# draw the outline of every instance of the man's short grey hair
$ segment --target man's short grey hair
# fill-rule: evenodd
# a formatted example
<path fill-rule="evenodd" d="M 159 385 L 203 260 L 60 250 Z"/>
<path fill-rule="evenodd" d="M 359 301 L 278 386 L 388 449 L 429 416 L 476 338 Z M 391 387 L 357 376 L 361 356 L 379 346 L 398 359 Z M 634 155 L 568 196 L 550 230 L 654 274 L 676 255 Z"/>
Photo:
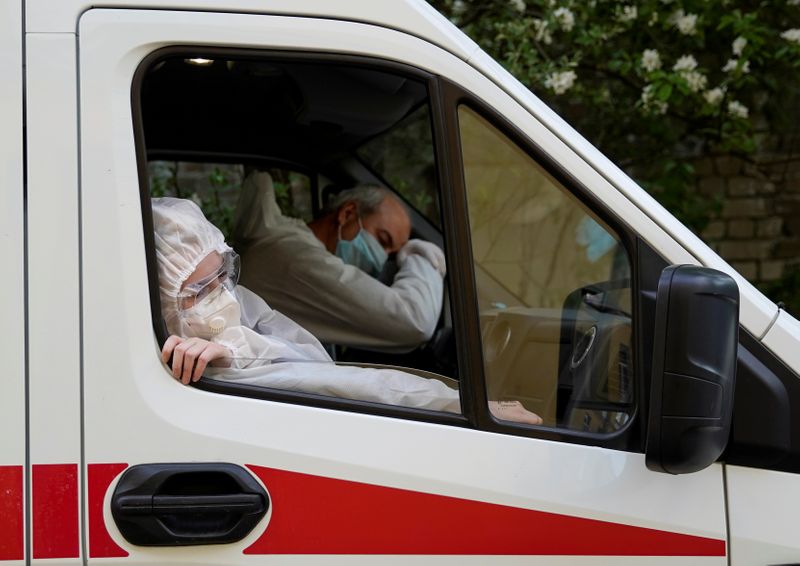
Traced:
<path fill-rule="evenodd" d="M 375 213 L 385 197 L 391 196 L 390 191 L 377 185 L 372 185 L 364 184 L 352 188 L 346 189 L 333 196 L 326 208 L 325 213 L 335 212 L 344 204 L 351 201 L 356 203 L 359 216 L 363 218 Z"/>

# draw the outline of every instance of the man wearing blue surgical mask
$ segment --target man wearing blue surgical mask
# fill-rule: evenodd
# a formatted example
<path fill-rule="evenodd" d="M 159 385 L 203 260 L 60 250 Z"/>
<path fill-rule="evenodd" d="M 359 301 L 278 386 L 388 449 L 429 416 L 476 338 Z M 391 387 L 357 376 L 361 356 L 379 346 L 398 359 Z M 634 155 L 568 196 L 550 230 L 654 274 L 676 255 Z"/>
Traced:
<path fill-rule="evenodd" d="M 429 340 L 441 313 L 445 264 L 443 251 L 429 241 L 409 240 L 411 223 L 404 205 L 388 190 L 374 186 L 359 186 L 337 194 L 323 215 L 307 225 L 298 219 L 283 216 L 275 201 L 271 178 L 261 171 L 246 178 L 237 211 L 233 240 L 242 257 L 242 282 L 276 308 L 309 330 L 322 342 L 387 351 L 408 351 Z M 396 254 L 399 269 L 390 285 L 376 279 L 390 254 Z"/>

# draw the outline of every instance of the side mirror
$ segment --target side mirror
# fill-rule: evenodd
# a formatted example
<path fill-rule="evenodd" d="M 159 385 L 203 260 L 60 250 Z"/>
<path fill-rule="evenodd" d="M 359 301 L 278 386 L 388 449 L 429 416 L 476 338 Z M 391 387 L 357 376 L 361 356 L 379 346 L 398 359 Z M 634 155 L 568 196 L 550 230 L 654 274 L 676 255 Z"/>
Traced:
<path fill-rule="evenodd" d="M 684 265 L 666 267 L 660 277 L 657 295 L 652 373 L 646 451 L 646 465 L 651 470 L 675 474 L 690 473 L 704 469 L 718 459 L 728 443 L 733 404 L 738 339 L 739 292 L 735 281 L 727 274 L 708 268 Z"/>

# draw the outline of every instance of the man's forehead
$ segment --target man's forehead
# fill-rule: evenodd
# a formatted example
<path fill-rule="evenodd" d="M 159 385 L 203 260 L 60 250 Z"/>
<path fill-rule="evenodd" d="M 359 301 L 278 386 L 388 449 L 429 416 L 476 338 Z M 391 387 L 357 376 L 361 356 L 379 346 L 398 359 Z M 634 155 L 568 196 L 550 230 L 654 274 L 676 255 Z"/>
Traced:
<path fill-rule="evenodd" d="M 380 228 L 390 231 L 395 238 L 405 242 L 408 238 L 410 234 L 411 224 L 410 218 L 405 207 L 397 198 L 390 194 L 388 194 L 381 203 L 375 215 Z"/>

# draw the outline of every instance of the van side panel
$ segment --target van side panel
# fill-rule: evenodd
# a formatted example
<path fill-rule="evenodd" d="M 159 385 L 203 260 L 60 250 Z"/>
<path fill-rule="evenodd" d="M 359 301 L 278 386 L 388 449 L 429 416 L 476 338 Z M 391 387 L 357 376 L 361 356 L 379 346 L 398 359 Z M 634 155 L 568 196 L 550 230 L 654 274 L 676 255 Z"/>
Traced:
<path fill-rule="evenodd" d="M 744 566 L 766 564 L 793 564 L 798 562 L 798 544 L 796 523 L 794 512 L 800 504 L 800 492 L 797 488 L 798 478 L 796 474 L 736 466 L 726 466 L 729 517 L 731 566 Z"/>
<path fill-rule="evenodd" d="M 5 564 L 22 564 L 24 557 L 24 516 L 25 414 L 24 227 L 23 172 L 23 154 L 22 7 L 19 1 L 0 2 L 0 114 L 0 263 L 3 275 L 0 296 L 0 311 L 5 333 L 0 343 L 0 358 L 4 368 L 0 375 L 0 486 L 0 560 Z"/>
<path fill-rule="evenodd" d="M 81 412 L 79 282 L 80 263 L 79 250 L 77 147 L 76 37 L 71 34 L 26 34 L 27 144 L 28 193 L 27 197 L 29 324 L 29 442 L 32 492 L 31 543 L 32 559 L 58 559 L 58 564 L 80 563 L 79 464 L 81 460 Z M 54 493 L 58 495 L 57 500 L 47 497 Z"/>
<path fill-rule="evenodd" d="M 120 469 L 138 464 L 192 462 L 231 462 L 259 474 L 274 503 L 267 525 L 260 525 L 239 543 L 180 549 L 180 560 L 194 564 L 284 563 L 307 564 L 452 564 L 454 552 L 479 552 L 468 535 L 456 539 L 461 547 L 420 548 L 415 537 L 400 536 L 406 554 L 399 560 L 392 526 L 430 520 L 434 515 L 422 504 L 412 508 L 420 517 L 396 514 L 395 498 L 401 489 L 406 511 L 409 499 L 435 502 L 448 519 L 431 522 L 454 538 L 463 515 L 447 510 L 463 505 L 477 515 L 489 510 L 547 519 L 574 517 L 602 544 L 594 521 L 676 534 L 711 539 L 709 556 L 692 549 L 680 556 L 675 544 L 630 559 L 627 564 L 726 564 L 724 498 L 720 464 L 693 475 L 674 477 L 647 471 L 643 455 L 565 442 L 491 433 L 466 428 L 212 393 L 176 383 L 160 360 L 150 312 L 143 223 L 130 88 L 136 68 L 149 53 L 167 45 L 208 45 L 363 55 L 412 65 L 443 76 L 486 101 L 519 127 L 642 234 L 659 229 L 503 93 L 457 58 L 430 44 L 399 32 L 349 22 L 234 14 L 95 9 L 82 16 L 80 30 L 81 195 L 83 232 L 85 445 L 91 492 L 91 466 L 113 464 Z M 551 549 L 537 547 L 530 556 L 459 557 L 457 563 L 540 564 L 620 564 L 620 558 L 593 547 L 584 554 L 553 558 Z M 315 486 L 342 495 L 344 488 L 358 497 L 345 499 L 363 510 L 361 522 L 337 521 L 335 498 L 317 498 L 319 514 L 295 499 Z M 163 564 L 178 556 L 174 549 L 140 549 L 121 538 L 107 510 L 105 528 L 130 562 Z M 347 554 L 319 555 L 310 545 L 321 540 L 308 532 L 310 523 L 329 538 L 332 524 L 348 533 Z M 278 542 L 274 536 L 280 521 L 301 536 L 281 541 L 287 554 L 253 555 Z M 389 539 L 377 549 L 372 536 L 354 539 L 366 526 Z M 370 505 L 375 494 L 392 499 L 388 505 Z M 571 531 L 559 529 L 567 541 L 583 541 Z M 108 558 L 92 549 L 88 561 Z M 525 534 L 544 532 L 532 524 Z M 672 257 L 685 258 L 679 248 Z"/>

